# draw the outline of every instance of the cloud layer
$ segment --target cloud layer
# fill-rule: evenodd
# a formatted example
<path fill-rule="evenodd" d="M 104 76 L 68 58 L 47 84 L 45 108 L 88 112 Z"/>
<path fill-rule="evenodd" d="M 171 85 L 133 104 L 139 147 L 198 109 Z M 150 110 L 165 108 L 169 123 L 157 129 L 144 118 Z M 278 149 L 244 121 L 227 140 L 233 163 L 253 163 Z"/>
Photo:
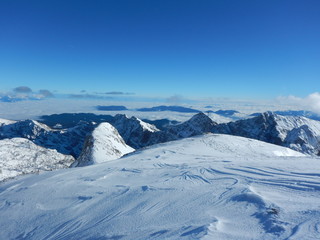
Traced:
<path fill-rule="evenodd" d="M 106 92 L 103 94 L 110 95 L 134 95 L 134 93 L 128 92 L 114 91 L 110 91 L 112 92 Z"/>
<path fill-rule="evenodd" d="M 318 114 L 320 114 L 320 93 L 318 92 L 314 92 L 316 93 L 313 93 L 304 98 L 296 97 L 296 96 L 278 97 L 280 98 L 276 99 L 282 103 L 286 102 L 286 103 L 295 105 L 301 108 L 301 110 L 305 110 L 312 111 Z"/>

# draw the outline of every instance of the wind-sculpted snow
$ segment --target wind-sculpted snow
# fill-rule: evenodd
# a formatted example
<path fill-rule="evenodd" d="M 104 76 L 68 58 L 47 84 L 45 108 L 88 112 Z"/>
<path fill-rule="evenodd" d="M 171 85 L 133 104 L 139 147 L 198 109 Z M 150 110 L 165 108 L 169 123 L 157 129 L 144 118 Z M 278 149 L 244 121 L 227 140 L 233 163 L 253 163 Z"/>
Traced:
<path fill-rule="evenodd" d="M 63 155 L 59 153 L 55 150 L 46 149 L 42 147 L 36 145 L 32 142 L 26 139 L 20 138 L 14 138 L 12 139 L 0 140 L 0 181 L 20 175 L 25 174 L 32 173 L 36 173 L 40 171 L 49 171 L 57 169 L 66 168 L 70 166 L 75 160 L 72 156 Z"/>
<path fill-rule="evenodd" d="M 220 239 L 248 239 L 281 240 L 320 239 L 320 210 L 319 206 L 320 190 L 320 171 L 319 158 L 307 156 L 289 149 L 255 140 L 227 135 L 207 135 L 156 145 L 143 150 L 139 150 L 121 159 L 81 168 L 75 168 L 43 173 L 39 175 L 27 176 L 0 185 L 0 239 L 119 239 L 123 240 L 132 239 Z"/>

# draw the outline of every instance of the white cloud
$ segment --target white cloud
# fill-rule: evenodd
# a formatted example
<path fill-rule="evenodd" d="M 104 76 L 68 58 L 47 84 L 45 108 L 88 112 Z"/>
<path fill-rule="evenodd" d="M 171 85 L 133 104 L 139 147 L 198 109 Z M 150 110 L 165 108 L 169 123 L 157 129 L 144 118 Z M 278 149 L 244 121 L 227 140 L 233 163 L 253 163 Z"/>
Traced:
<path fill-rule="evenodd" d="M 320 93 L 318 92 L 316 92 L 309 95 L 304 98 L 297 97 L 295 96 L 279 97 L 276 99 L 282 103 L 285 103 L 294 105 L 302 110 L 306 110 L 315 112 L 316 113 L 320 114 Z"/>

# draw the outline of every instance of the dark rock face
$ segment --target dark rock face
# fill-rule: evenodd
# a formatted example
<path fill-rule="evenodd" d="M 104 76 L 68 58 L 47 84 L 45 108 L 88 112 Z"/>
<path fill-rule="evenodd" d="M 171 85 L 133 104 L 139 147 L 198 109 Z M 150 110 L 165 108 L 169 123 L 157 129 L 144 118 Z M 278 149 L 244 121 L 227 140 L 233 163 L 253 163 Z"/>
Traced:
<path fill-rule="evenodd" d="M 217 123 L 213 122 L 208 116 L 203 113 L 198 113 L 189 120 L 183 123 L 168 127 L 164 130 L 160 131 L 152 125 L 146 123 L 134 117 L 129 118 L 124 115 L 116 115 L 113 125 L 117 130 L 127 144 L 133 148 L 137 149 L 155 144 L 194 136 L 210 132 L 212 131 L 213 127 L 217 125 Z"/>
<path fill-rule="evenodd" d="M 214 128 L 213 132 L 216 133 L 228 134 L 233 135 L 251 138 L 279 145 L 283 145 L 283 140 L 279 137 L 279 133 L 276 127 L 277 123 L 275 119 L 273 114 L 269 112 L 265 112 L 254 118 L 242 120 L 237 121 L 218 125 Z"/>
<path fill-rule="evenodd" d="M 148 145 L 149 145 L 171 141 L 194 136 L 199 135 L 206 133 L 208 133 L 212 131 L 214 126 L 218 124 L 213 121 L 206 115 L 203 113 L 199 113 L 195 115 L 191 118 L 191 119 L 183 123 L 173 126 L 167 128 L 166 130 L 153 133 L 150 138 Z"/>
<path fill-rule="evenodd" d="M 112 125 L 116 128 L 123 139 L 128 145 L 136 149 L 138 149 L 147 146 L 150 138 L 153 133 L 159 131 L 155 126 L 144 122 L 141 120 L 135 117 L 128 118 L 126 115 L 119 114 L 114 117 L 114 120 L 112 124 Z"/>

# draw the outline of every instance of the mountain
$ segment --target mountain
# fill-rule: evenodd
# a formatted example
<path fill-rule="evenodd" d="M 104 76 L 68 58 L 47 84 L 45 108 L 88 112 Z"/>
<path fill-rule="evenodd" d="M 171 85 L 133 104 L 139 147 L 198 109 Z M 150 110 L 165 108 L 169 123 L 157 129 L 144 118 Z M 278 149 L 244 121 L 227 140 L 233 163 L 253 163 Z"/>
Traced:
<path fill-rule="evenodd" d="M 121 114 L 117 114 L 114 118 L 112 125 L 117 129 L 119 133 L 127 144 L 132 147 L 136 149 L 138 149 L 147 145 L 146 143 L 148 142 L 151 135 L 155 132 L 159 131 L 155 126 L 142 121 L 138 118 L 134 117 L 129 118 L 125 115 Z"/>
<path fill-rule="evenodd" d="M 219 110 L 214 112 L 215 114 L 216 112 L 216 114 L 228 117 L 235 115 L 237 113 L 241 113 L 235 110 Z"/>
<path fill-rule="evenodd" d="M 169 127 L 175 125 L 179 124 L 181 122 L 175 121 L 177 120 L 163 119 L 152 120 L 146 119 L 141 119 L 145 122 L 155 126 L 156 128 L 160 130 L 164 130 Z"/>
<path fill-rule="evenodd" d="M 69 167 L 75 160 L 72 156 L 64 155 L 59 153 L 55 150 L 48 149 L 38 146 L 29 140 L 22 138 L 14 138 L 8 139 L 0 140 L 0 181 L 20 175 L 25 174 L 32 173 L 36 173 L 40 171 L 47 171 Z"/>
<path fill-rule="evenodd" d="M 16 121 L 9 120 L 5 119 L 1 119 L 0 117 L 0 127 L 2 127 L 2 126 L 15 123 Z"/>
<path fill-rule="evenodd" d="M 134 151 L 134 149 L 127 145 L 114 127 L 108 123 L 102 123 L 96 127 L 89 137 L 88 136 L 86 140 L 82 152 L 77 160 L 72 166 L 84 166 L 103 162 L 117 159 L 121 157 L 126 154 Z"/>
<path fill-rule="evenodd" d="M 119 114 L 115 116 L 115 120 L 112 125 L 117 129 L 119 133 L 127 144 L 133 148 L 137 149 L 159 143 L 163 143 L 166 142 L 194 136 L 204 134 L 212 131 L 212 129 L 217 123 L 213 122 L 206 114 L 202 113 L 198 113 L 191 118 L 187 121 L 180 124 L 169 126 L 160 131 L 154 126 L 144 122 L 137 118 L 133 117 L 129 118 L 124 115 Z"/>
<path fill-rule="evenodd" d="M 201 111 L 195 109 L 179 106 L 155 106 L 157 107 L 146 108 L 142 108 L 136 109 L 136 111 L 145 112 L 151 112 L 166 111 L 170 111 L 184 113 L 197 113 Z"/>
<path fill-rule="evenodd" d="M 252 118 L 218 125 L 213 130 L 214 133 L 223 133 L 255 139 L 291 148 L 298 151 L 309 154 L 320 155 L 320 122 L 303 117 L 291 116 L 282 116 L 269 111 Z"/>
<path fill-rule="evenodd" d="M 210 132 L 212 131 L 213 127 L 217 125 L 217 123 L 213 122 L 207 115 L 201 112 L 193 116 L 192 118 L 185 122 L 172 126 L 170 126 L 166 129 L 162 131 L 156 132 L 152 134 L 147 145 L 151 145 L 159 143 L 163 143 L 166 142 L 194 136 L 199 135 Z"/>
<path fill-rule="evenodd" d="M 184 240 L 199 239 L 262 239 L 266 240 L 303 239 L 319 239 L 319 203 L 320 193 L 319 158 L 304 155 L 290 149 L 251 139 L 227 135 L 206 134 L 205 135 L 157 145 L 140 150 L 116 161 L 110 161 L 81 168 L 73 168 L 26 176 L 1 184 L 0 204 L 1 214 L 0 223 L 1 227 L 0 239 L 69 239 L 115 239 L 128 240 L 137 239 L 141 240 L 150 239 Z"/>
<path fill-rule="evenodd" d="M 309 111 L 302 111 L 304 110 L 296 111 L 291 110 L 287 111 L 275 111 L 276 114 L 284 116 L 299 116 L 309 118 L 313 120 L 318 120 L 319 122 L 320 118 L 320 115 L 316 113 Z"/>
<path fill-rule="evenodd" d="M 122 111 L 129 110 L 124 106 L 113 106 L 115 105 L 109 106 L 100 106 L 100 105 L 96 107 L 97 110 L 102 111 Z"/>
<path fill-rule="evenodd" d="M 104 122 L 112 122 L 114 118 L 110 115 L 99 115 L 91 113 L 63 113 L 61 114 L 44 115 L 40 117 L 39 122 L 51 127 L 51 128 L 55 128 L 64 129 L 74 127 L 81 122 L 90 122 L 90 123 L 94 122 L 98 124 Z"/>
<path fill-rule="evenodd" d="M 52 129 L 46 125 L 33 120 L 24 120 L 0 125 L 0 139 L 13 138 L 25 138 L 30 140 L 37 145 L 47 148 L 51 149 L 55 149 L 62 154 L 71 155 L 76 158 L 80 155 L 86 136 L 92 131 L 94 127 L 94 123 L 80 122 L 74 127 L 62 130 L 56 130 Z"/>
<path fill-rule="evenodd" d="M 320 115 L 316 113 L 309 111 L 300 110 L 298 111 L 292 110 L 289 110 L 285 111 L 275 111 L 273 112 L 279 115 L 286 116 L 297 116 L 309 118 L 313 120 L 320 120 Z M 249 116 L 257 116 L 261 114 L 262 113 L 254 113 Z"/>

